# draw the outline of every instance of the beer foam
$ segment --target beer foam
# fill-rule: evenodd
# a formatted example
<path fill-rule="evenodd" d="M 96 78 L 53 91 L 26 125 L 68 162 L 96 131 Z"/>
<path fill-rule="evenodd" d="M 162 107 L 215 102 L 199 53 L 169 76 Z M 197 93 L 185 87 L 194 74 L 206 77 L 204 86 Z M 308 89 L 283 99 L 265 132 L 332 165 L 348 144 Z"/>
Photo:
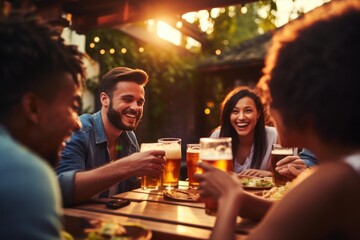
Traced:
<path fill-rule="evenodd" d="M 272 154 L 281 155 L 293 155 L 293 149 L 289 148 L 290 149 L 275 149 L 271 151 Z"/>
<path fill-rule="evenodd" d="M 206 159 L 207 161 L 224 160 L 231 160 L 233 159 L 232 154 L 232 152 L 230 148 L 229 150 L 227 150 L 220 152 L 214 150 L 200 151 L 199 158 L 202 159 Z"/>
<path fill-rule="evenodd" d="M 181 147 L 180 145 L 176 143 L 177 144 L 160 144 L 160 148 L 165 151 L 165 156 L 166 158 L 175 159 L 181 159 Z"/>
<path fill-rule="evenodd" d="M 200 151 L 200 149 L 188 149 L 187 152 L 190 153 L 199 153 Z"/>
<path fill-rule="evenodd" d="M 160 144 L 158 143 L 142 143 L 141 146 L 140 152 L 141 150 L 141 152 L 153 150 L 157 150 L 161 149 L 160 146 Z"/>

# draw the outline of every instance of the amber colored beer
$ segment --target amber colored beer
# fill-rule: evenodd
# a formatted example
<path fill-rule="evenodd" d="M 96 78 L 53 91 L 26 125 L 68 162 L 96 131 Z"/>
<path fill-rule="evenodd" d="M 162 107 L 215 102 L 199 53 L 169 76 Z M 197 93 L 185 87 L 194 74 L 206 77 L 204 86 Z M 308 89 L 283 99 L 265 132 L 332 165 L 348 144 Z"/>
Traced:
<path fill-rule="evenodd" d="M 173 188 L 178 186 L 179 177 L 182 158 L 181 155 L 181 139 L 175 138 L 165 138 L 157 140 L 160 142 L 161 149 L 165 151 L 165 157 L 166 161 L 164 170 L 162 178 L 162 186 L 168 188 Z"/>
<path fill-rule="evenodd" d="M 233 163 L 232 158 L 230 159 L 226 159 L 216 160 L 210 159 L 212 160 L 201 159 L 201 161 L 209 164 L 215 167 L 224 171 L 229 172 L 233 171 Z M 205 203 L 205 210 L 206 214 L 215 216 L 217 211 L 218 206 L 217 202 L 212 200 L 206 200 Z"/>
<path fill-rule="evenodd" d="M 161 175 L 157 176 L 151 175 L 145 175 L 147 176 L 142 176 L 141 181 L 141 188 L 144 189 L 158 189 L 161 187 L 162 181 L 162 177 Z M 143 152 L 151 150 L 155 150 L 160 149 L 160 144 L 158 143 L 143 143 L 142 142 L 140 151 Z"/>
<path fill-rule="evenodd" d="M 161 180 L 161 174 L 160 176 L 156 176 L 146 175 L 148 176 L 143 176 L 141 179 L 141 188 L 144 189 L 159 189 L 162 183 Z"/>
<path fill-rule="evenodd" d="M 200 146 L 199 144 L 187 144 L 186 158 L 187 166 L 187 170 L 189 182 L 189 187 L 192 188 L 197 188 L 199 184 L 198 181 L 194 178 L 194 174 L 197 173 L 201 173 L 202 171 L 201 169 L 197 167 L 197 164 L 199 160 Z"/>
<path fill-rule="evenodd" d="M 273 149 L 271 152 L 271 162 L 273 177 L 273 181 L 276 186 L 283 185 L 287 184 L 285 183 L 292 180 L 291 179 L 287 177 L 282 175 L 275 170 L 277 162 L 286 157 L 294 155 L 294 152 L 292 148 L 283 148 L 278 144 L 274 144 Z"/>
<path fill-rule="evenodd" d="M 220 169 L 227 172 L 233 172 L 233 161 L 231 143 L 231 138 L 220 138 L 216 139 L 206 138 L 200 138 L 200 161 L 207 163 L 211 165 L 216 168 Z M 211 215 L 216 215 L 217 210 L 218 206 L 217 201 L 208 199 L 203 202 L 205 202 L 205 210 L 206 214 Z"/>

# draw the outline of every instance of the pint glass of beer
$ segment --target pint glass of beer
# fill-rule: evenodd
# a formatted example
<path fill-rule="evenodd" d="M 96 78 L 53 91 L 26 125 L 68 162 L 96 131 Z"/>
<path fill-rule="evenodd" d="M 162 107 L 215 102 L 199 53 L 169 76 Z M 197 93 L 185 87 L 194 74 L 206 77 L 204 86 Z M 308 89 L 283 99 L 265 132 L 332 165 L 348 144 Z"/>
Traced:
<path fill-rule="evenodd" d="M 283 185 L 287 184 L 285 183 L 292 180 L 289 178 L 280 174 L 275 170 L 277 162 L 285 157 L 295 155 L 295 149 L 293 148 L 287 148 L 283 147 L 279 144 L 273 144 L 271 154 L 271 168 L 273 175 L 273 181 L 276 186 Z"/>
<path fill-rule="evenodd" d="M 194 175 L 196 173 L 201 173 L 201 169 L 197 167 L 197 164 L 199 160 L 200 146 L 200 144 L 187 144 L 186 158 L 187 166 L 187 170 L 189 182 L 189 187 L 192 188 L 197 188 L 199 184 L 198 181 L 195 180 Z"/>
<path fill-rule="evenodd" d="M 158 139 L 161 149 L 165 151 L 165 157 L 166 161 L 164 170 L 162 178 L 162 186 L 166 188 L 173 188 L 178 187 L 178 183 L 179 179 L 181 163 L 182 159 L 181 152 L 181 139 L 179 138 L 160 138 L 162 139 Z"/>
<path fill-rule="evenodd" d="M 233 171 L 233 167 L 232 144 L 232 138 L 200 138 L 200 152 L 199 157 L 201 162 L 204 162 L 209 164 L 216 168 L 220 169 L 224 171 L 229 172 Z M 216 215 L 217 209 L 217 202 L 214 200 L 205 200 L 205 210 L 206 214 L 211 215 Z"/>
<path fill-rule="evenodd" d="M 141 188 L 144 189 L 159 189 L 161 186 L 162 180 L 161 182 L 162 177 L 161 175 L 157 176 L 151 175 L 146 175 L 148 176 L 143 176 L 141 179 Z M 156 150 L 161 149 L 159 143 L 142 143 L 141 145 L 140 152 L 143 152 L 151 150 Z"/>

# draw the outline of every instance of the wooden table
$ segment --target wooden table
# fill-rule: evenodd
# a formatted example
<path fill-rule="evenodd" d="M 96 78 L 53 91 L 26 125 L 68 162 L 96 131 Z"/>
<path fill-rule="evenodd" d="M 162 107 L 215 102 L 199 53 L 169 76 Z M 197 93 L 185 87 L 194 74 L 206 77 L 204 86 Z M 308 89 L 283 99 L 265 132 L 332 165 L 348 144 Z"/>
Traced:
<path fill-rule="evenodd" d="M 79 205 L 73 208 L 65 208 L 64 213 L 66 217 L 80 217 L 94 219 L 109 220 L 121 223 L 130 222 L 135 222 L 143 225 L 152 230 L 154 240 L 171 239 L 187 240 L 188 239 L 208 239 L 215 222 L 216 218 L 205 214 L 204 204 L 196 202 L 188 202 L 169 200 L 165 199 L 161 191 L 157 190 L 150 190 L 136 189 L 129 192 L 122 193 L 112 197 L 115 198 L 127 199 L 131 201 L 130 205 L 115 210 L 106 208 L 105 204 L 97 203 L 88 203 Z M 237 239 L 244 239 L 250 229 L 254 227 L 255 223 L 249 220 L 242 219 L 238 217 Z M 179 188 L 187 188 L 187 182 L 179 181 Z"/>

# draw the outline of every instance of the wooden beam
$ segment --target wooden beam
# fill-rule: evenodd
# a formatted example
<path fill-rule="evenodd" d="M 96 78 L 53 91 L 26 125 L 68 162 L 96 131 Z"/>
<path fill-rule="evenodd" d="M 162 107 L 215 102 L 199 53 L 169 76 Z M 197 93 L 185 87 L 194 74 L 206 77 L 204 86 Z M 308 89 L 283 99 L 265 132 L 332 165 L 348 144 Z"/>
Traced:
<path fill-rule="evenodd" d="M 197 11 L 203 9 L 210 9 L 216 7 L 223 7 L 232 5 L 243 4 L 258 1 L 256 0 L 193 0 L 189 1 L 179 0 L 103 0 L 100 2 L 97 0 L 66 0 L 63 4 L 63 12 L 72 14 L 73 18 L 73 29 L 79 33 L 84 33 L 92 29 L 102 27 L 110 27 L 132 22 L 142 21 L 153 18 L 159 18 L 183 14 L 192 11 Z"/>

